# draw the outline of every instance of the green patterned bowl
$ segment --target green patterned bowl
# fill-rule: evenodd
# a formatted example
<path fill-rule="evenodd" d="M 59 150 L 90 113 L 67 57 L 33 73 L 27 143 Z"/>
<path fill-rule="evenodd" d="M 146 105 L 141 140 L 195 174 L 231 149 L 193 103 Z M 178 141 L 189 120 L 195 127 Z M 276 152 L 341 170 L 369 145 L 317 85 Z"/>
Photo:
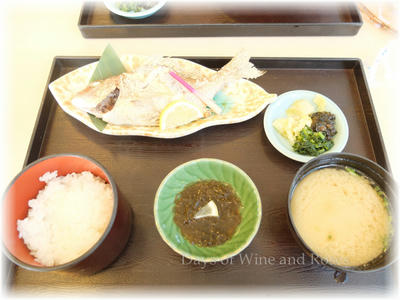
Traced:
<path fill-rule="evenodd" d="M 257 232 L 261 221 L 261 200 L 257 189 L 254 183 L 246 173 L 234 165 L 225 161 L 214 159 L 202 158 L 204 159 L 193 160 L 185 163 L 172 170 L 164 179 L 160 185 L 155 196 L 154 213 L 156 226 L 163 240 L 176 252 L 189 259 L 204 262 L 214 262 L 227 259 L 239 253 L 249 245 Z M 173 210 L 175 197 L 188 184 L 201 180 L 208 180 L 213 179 L 231 184 L 240 198 L 242 203 L 242 207 L 241 212 L 242 220 L 238 227 L 236 232 L 230 240 L 221 245 L 213 247 L 198 247 L 185 240 L 178 227 L 173 220 L 174 214 Z"/>

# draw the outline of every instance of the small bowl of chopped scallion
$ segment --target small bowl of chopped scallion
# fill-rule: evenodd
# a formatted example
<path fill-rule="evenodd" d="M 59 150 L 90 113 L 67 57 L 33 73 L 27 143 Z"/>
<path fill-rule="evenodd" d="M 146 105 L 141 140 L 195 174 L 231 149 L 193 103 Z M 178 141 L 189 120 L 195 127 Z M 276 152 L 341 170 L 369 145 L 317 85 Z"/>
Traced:
<path fill-rule="evenodd" d="M 129 1 L 107 0 L 103 2 L 107 8 L 112 12 L 116 14 L 127 18 L 134 19 L 142 19 L 148 17 L 152 15 L 158 11 L 165 5 L 166 1 L 158 1 L 154 0 L 144 1 Z"/>

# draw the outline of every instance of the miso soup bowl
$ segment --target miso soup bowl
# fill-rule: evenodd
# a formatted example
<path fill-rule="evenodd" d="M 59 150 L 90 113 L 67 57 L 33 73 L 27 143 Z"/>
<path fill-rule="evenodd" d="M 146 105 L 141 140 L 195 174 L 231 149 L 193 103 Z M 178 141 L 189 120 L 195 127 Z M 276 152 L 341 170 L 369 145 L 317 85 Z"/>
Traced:
<path fill-rule="evenodd" d="M 299 183 L 308 175 L 313 172 L 324 168 L 333 167 L 350 167 L 359 171 L 374 181 L 387 194 L 391 210 L 393 230 L 397 229 L 397 219 L 396 212 L 398 193 L 396 184 L 390 173 L 376 163 L 359 155 L 347 153 L 331 153 L 321 155 L 309 161 L 300 168 L 293 179 L 289 192 L 288 199 L 288 216 L 290 229 L 295 239 L 304 252 L 320 264 L 329 266 L 335 270 L 334 277 L 337 282 L 344 282 L 347 278 L 347 272 L 358 273 L 364 273 L 382 270 L 392 264 L 397 259 L 396 238 L 397 234 L 394 231 L 393 239 L 389 248 L 385 253 L 367 264 L 357 267 L 347 267 L 330 264 L 316 254 L 312 250 L 301 237 L 295 226 L 292 216 L 291 203 L 294 192 Z M 336 221 L 340 223 L 341 219 Z"/>
<path fill-rule="evenodd" d="M 123 198 L 118 198 L 117 186 L 109 173 L 100 163 L 86 156 L 74 154 L 58 154 L 45 157 L 33 162 L 24 168 L 10 183 L 3 196 L 2 210 L 3 228 L 3 252 L 12 262 L 23 268 L 34 271 L 51 271 L 60 270 L 73 271 L 84 274 L 93 274 L 108 266 L 123 250 L 128 240 L 131 231 L 132 213 L 130 206 Z M 45 266 L 36 261 L 24 243 L 23 239 L 19 238 L 17 228 L 17 221 L 26 218 L 29 209 L 28 201 L 36 197 L 39 191 L 45 187 L 46 183 L 39 181 L 39 177 L 48 171 L 52 172 L 58 170 L 58 176 L 64 176 L 70 173 L 88 171 L 104 180 L 111 185 L 113 193 L 113 211 L 107 227 L 100 238 L 86 253 L 67 263 L 50 267 Z"/>

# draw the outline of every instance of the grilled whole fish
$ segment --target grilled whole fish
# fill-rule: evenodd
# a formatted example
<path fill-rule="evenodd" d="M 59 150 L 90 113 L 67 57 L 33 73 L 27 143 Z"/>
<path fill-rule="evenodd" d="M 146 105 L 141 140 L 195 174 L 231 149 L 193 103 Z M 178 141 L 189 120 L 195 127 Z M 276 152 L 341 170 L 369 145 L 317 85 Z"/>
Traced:
<path fill-rule="evenodd" d="M 157 126 L 161 112 L 169 103 L 179 100 L 189 101 L 203 111 L 204 116 L 211 115 L 211 111 L 200 99 L 190 92 L 180 83 L 170 76 L 169 71 L 173 70 L 179 74 L 183 79 L 194 74 L 183 74 L 174 69 L 174 65 L 170 63 L 168 58 L 163 58 L 153 64 L 149 63 L 129 72 L 91 83 L 72 98 L 72 104 L 81 110 L 91 113 L 109 123 L 117 125 L 152 126 Z M 193 86 L 203 98 L 212 100 L 216 93 L 221 90 L 229 83 L 242 78 L 257 78 L 265 73 L 256 69 L 253 64 L 249 62 L 250 56 L 241 53 L 206 80 L 195 81 Z"/>

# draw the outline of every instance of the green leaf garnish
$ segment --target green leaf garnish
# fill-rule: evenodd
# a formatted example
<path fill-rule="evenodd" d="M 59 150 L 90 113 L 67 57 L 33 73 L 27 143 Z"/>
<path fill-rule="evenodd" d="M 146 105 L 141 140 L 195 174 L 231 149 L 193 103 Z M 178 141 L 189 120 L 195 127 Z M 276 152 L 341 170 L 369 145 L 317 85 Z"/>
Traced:
<path fill-rule="evenodd" d="M 90 80 L 92 82 L 106 79 L 110 77 L 119 75 L 127 71 L 121 62 L 119 57 L 113 48 L 109 44 L 103 52 L 102 55 Z M 92 122 L 96 127 L 99 131 L 103 131 L 108 123 L 97 117 L 89 113 L 88 114 Z"/>
<path fill-rule="evenodd" d="M 101 57 L 91 78 L 90 82 L 101 80 L 114 76 L 120 75 L 122 73 L 127 71 L 121 62 L 119 57 L 113 48 L 109 44 L 103 52 Z"/>
<path fill-rule="evenodd" d="M 93 114 L 87 113 L 89 116 L 92 122 L 99 131 L 103 131 L 105 127 L 106 127 L 108 123 L 103 120 L 102 119 L 95 116 Z"/>

